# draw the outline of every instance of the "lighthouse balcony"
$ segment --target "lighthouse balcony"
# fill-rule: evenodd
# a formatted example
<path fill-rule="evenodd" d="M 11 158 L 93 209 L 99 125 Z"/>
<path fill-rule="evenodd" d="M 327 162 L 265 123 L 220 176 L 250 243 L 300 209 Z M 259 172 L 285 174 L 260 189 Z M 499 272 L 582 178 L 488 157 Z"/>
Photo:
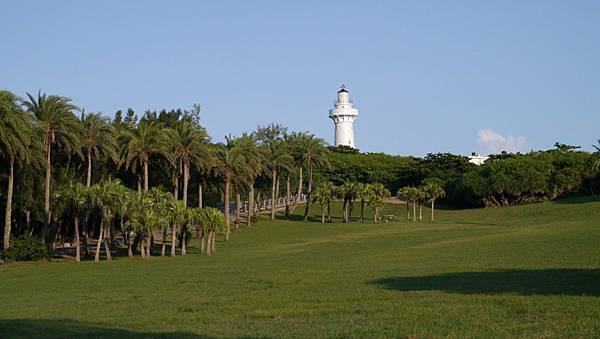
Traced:
<path fill-rule="evenodd" d="M 344 102 L 341 101 L 337 99 L 335 100 L 334 101 L 334 106 L 347 104 L 352 105 L 354 104 L 352 100 L 350 99 L 349 99 Z"/>

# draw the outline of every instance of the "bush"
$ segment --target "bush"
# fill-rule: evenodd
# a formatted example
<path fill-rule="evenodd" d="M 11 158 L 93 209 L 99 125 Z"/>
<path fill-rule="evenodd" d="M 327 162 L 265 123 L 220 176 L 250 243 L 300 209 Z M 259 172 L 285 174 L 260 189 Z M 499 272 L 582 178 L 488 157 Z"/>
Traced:
<path fill-rule="evenodd" d="M 10 248 L 2 253 L 2 257 L 6 260 L 10 261 L 37 260 L 48 258 L 48 249 L 42 240 L 42 239 L 26 234 L 24 236 L 13 241 Z"/>
<path fill-rule="evenodd" d="M 260 215 L 258 213 L 254 213 L 250 218 L 251 223 L 254 225 L 258 223 L 260 219 Z"/>

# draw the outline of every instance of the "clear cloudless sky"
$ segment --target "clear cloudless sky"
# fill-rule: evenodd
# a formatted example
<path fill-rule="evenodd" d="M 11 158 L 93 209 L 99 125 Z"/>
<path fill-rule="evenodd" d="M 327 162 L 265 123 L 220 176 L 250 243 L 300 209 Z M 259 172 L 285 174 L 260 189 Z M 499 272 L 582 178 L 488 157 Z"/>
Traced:
<path fill-rule="evenodd" d="M 52 1 L 5 1 L 0 8 L 0 87 L 22 96 L 39 91 L 71 97 L 80 108 L 113 116 L 115 111 L 131 107 L 141 115 L 147 109 L 189 108 L 195 103 L 202 105 L 202 122 L 216 142 L 228 134 L 238 135 L 274 121 L 295 130 L 307 130 L 332 143 L 334 127 L 327 115 L 340 84 L 345 83 L 361 115 L 355 124 L 356 145 L 360 150 L 419 156 L 433 151 L 466 154 L 478 150 L 478 133 L 483 130 L 495 133 L 490 143 L 520 140 L 516 147 L 522 151 L 551 148 L 555 141 L 583 146 L 588 151 L 600 136 L 600 1 L 475 1 Z"/>

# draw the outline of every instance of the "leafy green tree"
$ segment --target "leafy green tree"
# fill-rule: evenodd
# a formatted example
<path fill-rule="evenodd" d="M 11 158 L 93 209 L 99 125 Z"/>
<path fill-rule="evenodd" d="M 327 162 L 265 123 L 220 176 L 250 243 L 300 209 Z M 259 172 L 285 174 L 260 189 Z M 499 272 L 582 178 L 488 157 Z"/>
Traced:
<path fill-rule="evenodd" d="M 12 205 L 15 173 L 14 172 L 15 162 L 30 163 L 32 158 L 37 154 L 32 154 L 33 132 L 31 115 L 23 111 L 19 105 L 19 98 L 8 91 L 0 91 L 0 156 L 8 160 L 8 184 L 6 198 L 6 204 L 4 224 L 4 230 L 3 247 L 6 251 L 10 246 L 11 229 L 12 219 Z"/>
<path fill-rule="evenodd" d="M 51 205 L 50 201 L 51 191 L 52 165 L 52 146 L 55 144 L 69 152 L 74 152 L 80 156 L 82 156 L 80 149 L 81 141 L 81 125 L 73 112 L 79 108 L 71 104 L 71 99 L 65 97 L 53 95 L 48 96 L 39 92 L 36 99 L 31 94 L 27 94 L 29 101 L 22 102 L 27 110 L 37 118 L 37 125 L 40 130 L 43 140 L 44 150 L 46 161 L 45 187 L 44 226 L 42 230 L 42 237 L 45 241 L 47 235 L 51 217 Z"/>

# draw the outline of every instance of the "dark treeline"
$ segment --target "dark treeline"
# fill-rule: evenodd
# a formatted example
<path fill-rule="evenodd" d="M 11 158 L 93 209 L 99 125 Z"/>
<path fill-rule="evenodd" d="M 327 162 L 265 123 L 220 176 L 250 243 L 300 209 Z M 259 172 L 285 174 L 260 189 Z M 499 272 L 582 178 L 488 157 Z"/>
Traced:
<path fill-rule="evenodd" d="M 597 170 L 599 152 L 593 153 L 582 151 L 578 147 L 556 143 L 553 149 L 522 154 L 503 153 L 491 156 L 483 165 L 479 166 L 469 163 L 467 157 L 445 153 L 429 154 L 424 158 L 393 156 L 377 153 L 361 153 L 343 148 L 339 150 L 332 148 L 331 167 L 325 168 L 321 174 L 330 181 L 339 184 L 350 180 L 368 183 L 382 183 L 392 192 L 396 192 L 400 188 L 408 186 L 416 187 L 431 179 L 439 179 L 446 193 L 445 205 L 456 207 L 478 207 L 495 206 L 499 207 L 559 198 L 571 195 L 581 194 L 588 195 L 600 192 L 600 176 Z"/>

